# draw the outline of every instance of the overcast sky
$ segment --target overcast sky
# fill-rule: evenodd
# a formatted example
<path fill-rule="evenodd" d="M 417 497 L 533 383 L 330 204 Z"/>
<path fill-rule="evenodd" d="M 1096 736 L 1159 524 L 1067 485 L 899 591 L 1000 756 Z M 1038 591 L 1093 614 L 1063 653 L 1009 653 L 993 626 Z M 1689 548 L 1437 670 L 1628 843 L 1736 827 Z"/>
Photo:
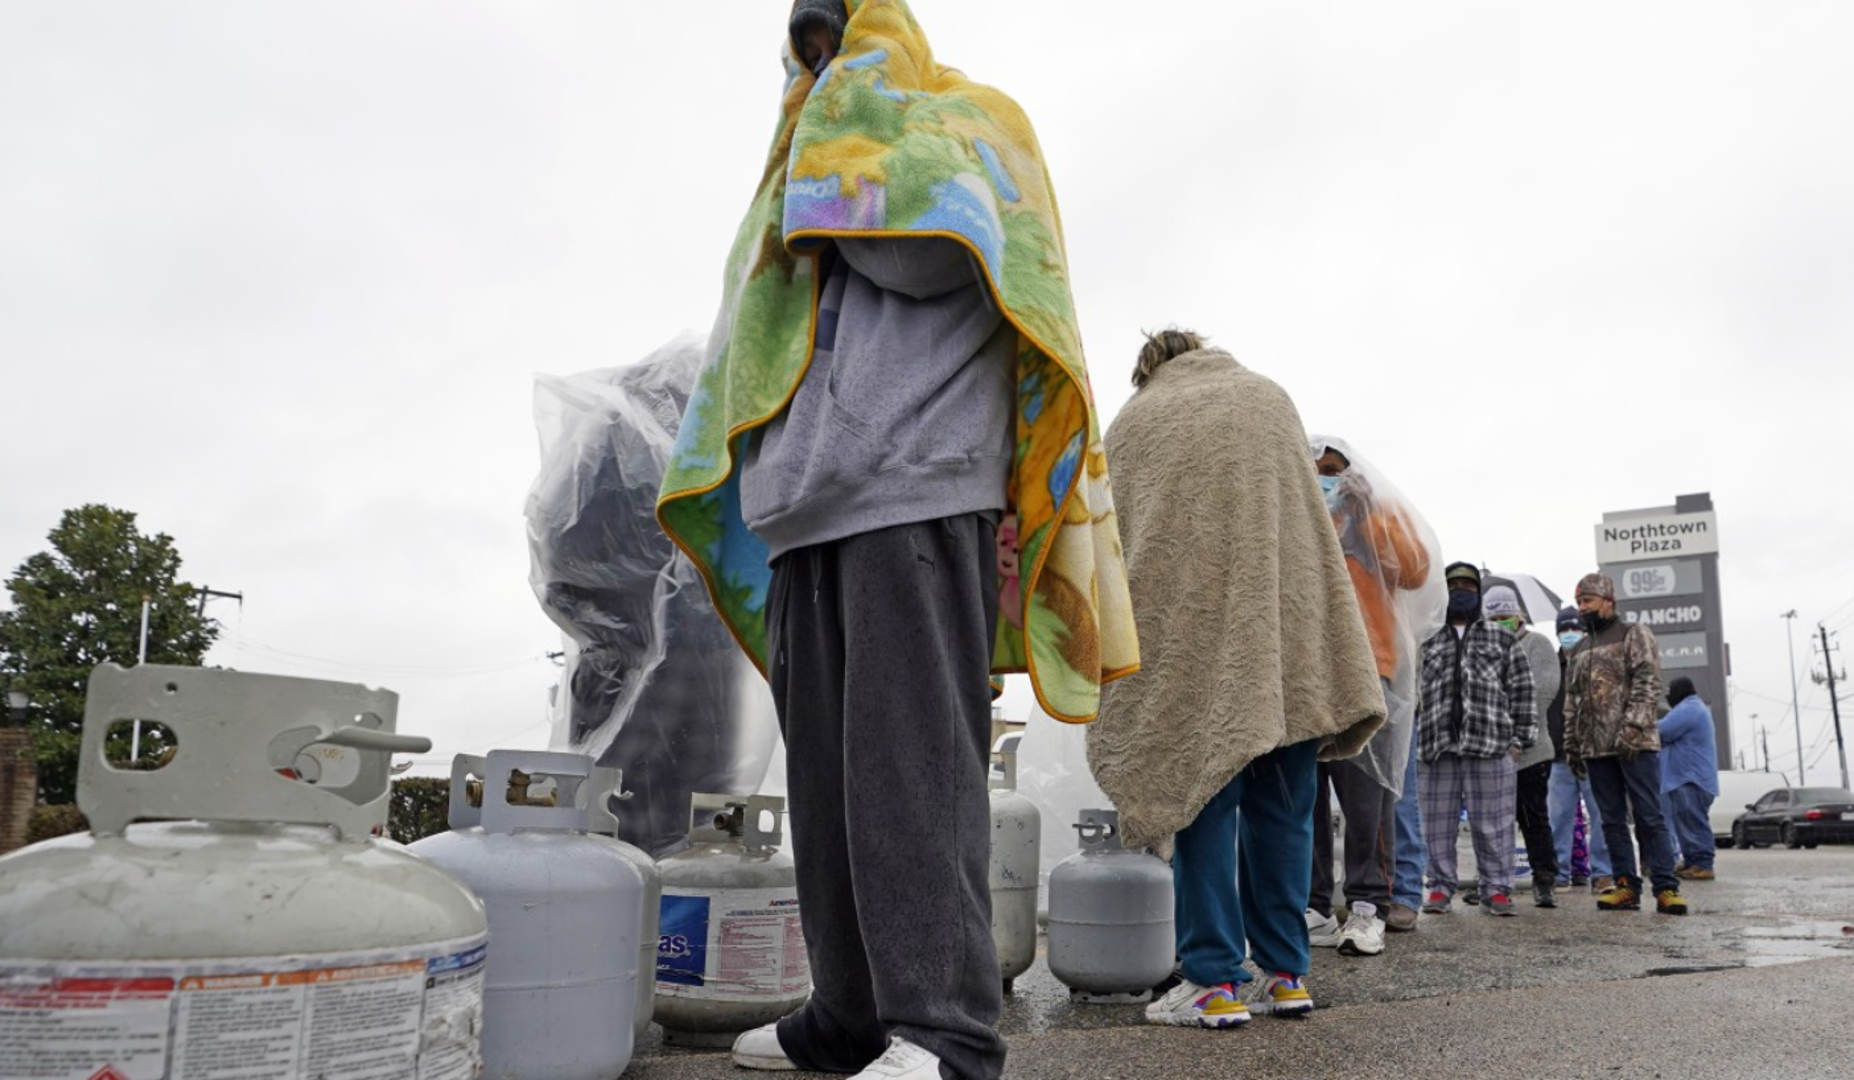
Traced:
<path fill-rule="evenodd" d="M 543 745 L 557 634 L 531 595 L 521 505 L 537 467 L 531 376 L 620 365 L 714 316 L 724 254 L 756 181 L 777 107 L 786 2 L 110 2 L 3 0 L 0 24 L 0 563 L 8 570 L 39 549 L 63 510 L 93 500 L 132 510 L 178 541 L 189 581 L 246 594 L 210 607 L 227 628 L 213 663 L 382 684 L 402 693 L 400 726 L 452 751 Z M 1854 523 L 1843 446 L 1854 398 L 1854 7 L 1842 2 L 1454 2 L 1134 5 L 1054 0 L 916 0 L 939 58 L 1015 95 L 1037 125 L 1062 208 L 1085 344 L 1104 414 L 1122 405 L 1141 327 L 1195 326 L 1288 388 L 1310 430 L 1347 436 L 1420 504 L 1452 558 L 1536 572 L 1563 593 L 1594 563 L 1592 527 L 1604 511 L 1671 503 L 1676 493 L 1711 491 L 1717 507 L 1738 732 L 1769 724 L 1774 765 L 1794 769 L 1784 611 L 1795 607 L 1810 777 L 1831 778 L 1826 693 L 1810 683 L 1808 632 L 1822 619 L 1854 645 Z"/>

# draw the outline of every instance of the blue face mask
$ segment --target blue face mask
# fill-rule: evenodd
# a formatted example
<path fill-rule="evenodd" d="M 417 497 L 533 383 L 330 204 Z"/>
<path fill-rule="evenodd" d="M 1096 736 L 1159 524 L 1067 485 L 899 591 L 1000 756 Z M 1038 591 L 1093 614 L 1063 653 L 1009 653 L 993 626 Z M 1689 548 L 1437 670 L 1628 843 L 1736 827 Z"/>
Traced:
<path fill-rule="evenodd" d="M 1321 475 L 1318 478 L 1322 493 L 1330 504 L 1340 484 L 1340 477 Z"/>
<path fill-rule="evenodd" d="M 1576 630 L 1566 630 L 1559 633 L 1559 641 L 1563 650 L 1568 651 L 1574 648 L 1582 639 L 1584 635 L 1582 631 Z"/>
<path fill-rule="evenodd" d="M 1472 618 L 1479 613 L 1481 597 L 1478 593 L 1471 590 L 1451 590 L 1448 596 L 1448 613 L 1452 616 Z"/>

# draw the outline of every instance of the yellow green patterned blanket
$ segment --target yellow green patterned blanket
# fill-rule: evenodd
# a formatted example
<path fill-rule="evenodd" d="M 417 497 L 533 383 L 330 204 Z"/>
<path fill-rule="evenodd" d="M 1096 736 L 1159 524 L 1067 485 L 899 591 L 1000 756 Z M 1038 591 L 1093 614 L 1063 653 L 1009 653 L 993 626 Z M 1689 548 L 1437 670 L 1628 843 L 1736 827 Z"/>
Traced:
<path fill-rule="evenodd" d="M 994 673 L 1028 672 L 1045 712 L 1076 723 L 1095 716 L 1101 684 L 1138 668 L 1137 642 L 1110 486 L 1075 319 L 1058 213 L 1038 144 L 1025 114 L 1006 96 L 938 63 L 903 0 L 852 0 L 841 54 L 817 77 L 786 53 L 788 79 L 776 138 L 761 183 L 728 257 L 723 307 L 667 469 L 657 511 L 665 531 L 700 568 L 723 619 L 762 672 L 766 665 L 767 547 L 743 524 L 738 495 L 739 468 L 748 433 L 778 416 L 796 390 L 811 359 L 821 251 L 830 237 L 939 236 L 961 240 L 982 264 L 999 307 L 1017 330 L 1017 444 L 1006 519 L 1000 529 L 1000 617 L 994 642 Z"/>

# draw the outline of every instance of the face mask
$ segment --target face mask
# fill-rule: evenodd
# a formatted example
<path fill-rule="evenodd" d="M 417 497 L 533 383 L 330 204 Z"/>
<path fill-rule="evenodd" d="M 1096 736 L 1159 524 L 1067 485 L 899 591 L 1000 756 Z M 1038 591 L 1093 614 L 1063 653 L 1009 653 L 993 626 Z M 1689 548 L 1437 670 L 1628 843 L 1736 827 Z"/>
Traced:
<path fill-rule="evenodd" d="M 1563 650 L 1568 651 L 1574 648 L 1582 639 L 1584 635 L 1582 631 L 1576 630 L 1566 630 L 1559 633 L 1559 639 Z"/>
<path fill-rule="evenodd" d="M 1449 593 L 1448 600 L 1448 612 L 1451 617 L 1472 617 L 1479 612 L 1480 598 L 1477 592 L 1469 590 L 1454 590 Z"/>
<path fill-rule="evenodd" d="M 1318 479 L 1322 492 L 1328 502 L 1332 501 L 1340 483 L 1340 477 L 1320 475 Z"/>
<path fill-rule="evenodd" d="M 1613 618 L 1604 618 L 1594 611 L 1585 611 L 1580 614 L 1580 619 L 1585 630 L 1593 633 L 1605 629 L 1614 622 Z"/>
<path fill-rule="evenodd" d="M 1516 618 L 1501 618 L 1494 621 L 1500 626 L 1516 634 L 1521 632 L 1521 621 Z"/>

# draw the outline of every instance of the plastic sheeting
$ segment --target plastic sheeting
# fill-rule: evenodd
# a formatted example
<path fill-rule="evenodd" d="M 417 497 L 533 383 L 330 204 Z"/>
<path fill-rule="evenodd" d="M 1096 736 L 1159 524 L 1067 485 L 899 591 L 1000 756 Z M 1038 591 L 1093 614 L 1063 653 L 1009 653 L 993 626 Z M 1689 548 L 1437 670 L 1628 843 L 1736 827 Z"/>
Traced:
<path fill-rule="evenodd" d="M 1351 462 L 1328 499 L 1345 557 L 1369 625 L 1375 612 L 1388 616 L 1397 659 L 1386 695 L 1389 719 L 1355 760 L 1373 779 L 1400 797 L 1419 697 L 1417 648 L 1443 622 L 1447 599 L 1436 535 L 1423 517 L 1384 474 L 1342 439 L 1313 435 L 1309 445 L 1316 460 L 1328 449 L 1335 450 Z M 1425 555 L 1429 570 L 1420 582 L 1412 586 L 1408 553 L 1413 547 Z"/>
<path fill-rule="evenodd" d="M 554 704 L 553 747 L 590 755 L 602 766 L 620 768 L 630 797 L 620 812 L 620 837 L 658 857 L 686 841 L 691 792 L 746 792 L 758 789 L 780 747 L 771 695 L 713 609 L 698 572 L 660 530 L 653 511 L 668 457 L 703 355 L 704 339 L 692 333 L 675 339 L 633 366 L 536 379 L 534 410 L 541 446 L 541 468 L 526 505 L 532 586 L 543 608 L 567 638 L 566 668 Z"/>
<path fill-rule="evenodd" d="M 1049 876 L 1054 867 L 1078 850 L 1077 824 L 1082 809 L 1105 808 L 1113 805 L 1094 780 L 1086 754 L 1087 726 L 1058 721 L 1033 704 L 1017 752 L 1017 791 L 1037 806 L 1041 819 L 1038 912 L 1047 912 Z"/>

